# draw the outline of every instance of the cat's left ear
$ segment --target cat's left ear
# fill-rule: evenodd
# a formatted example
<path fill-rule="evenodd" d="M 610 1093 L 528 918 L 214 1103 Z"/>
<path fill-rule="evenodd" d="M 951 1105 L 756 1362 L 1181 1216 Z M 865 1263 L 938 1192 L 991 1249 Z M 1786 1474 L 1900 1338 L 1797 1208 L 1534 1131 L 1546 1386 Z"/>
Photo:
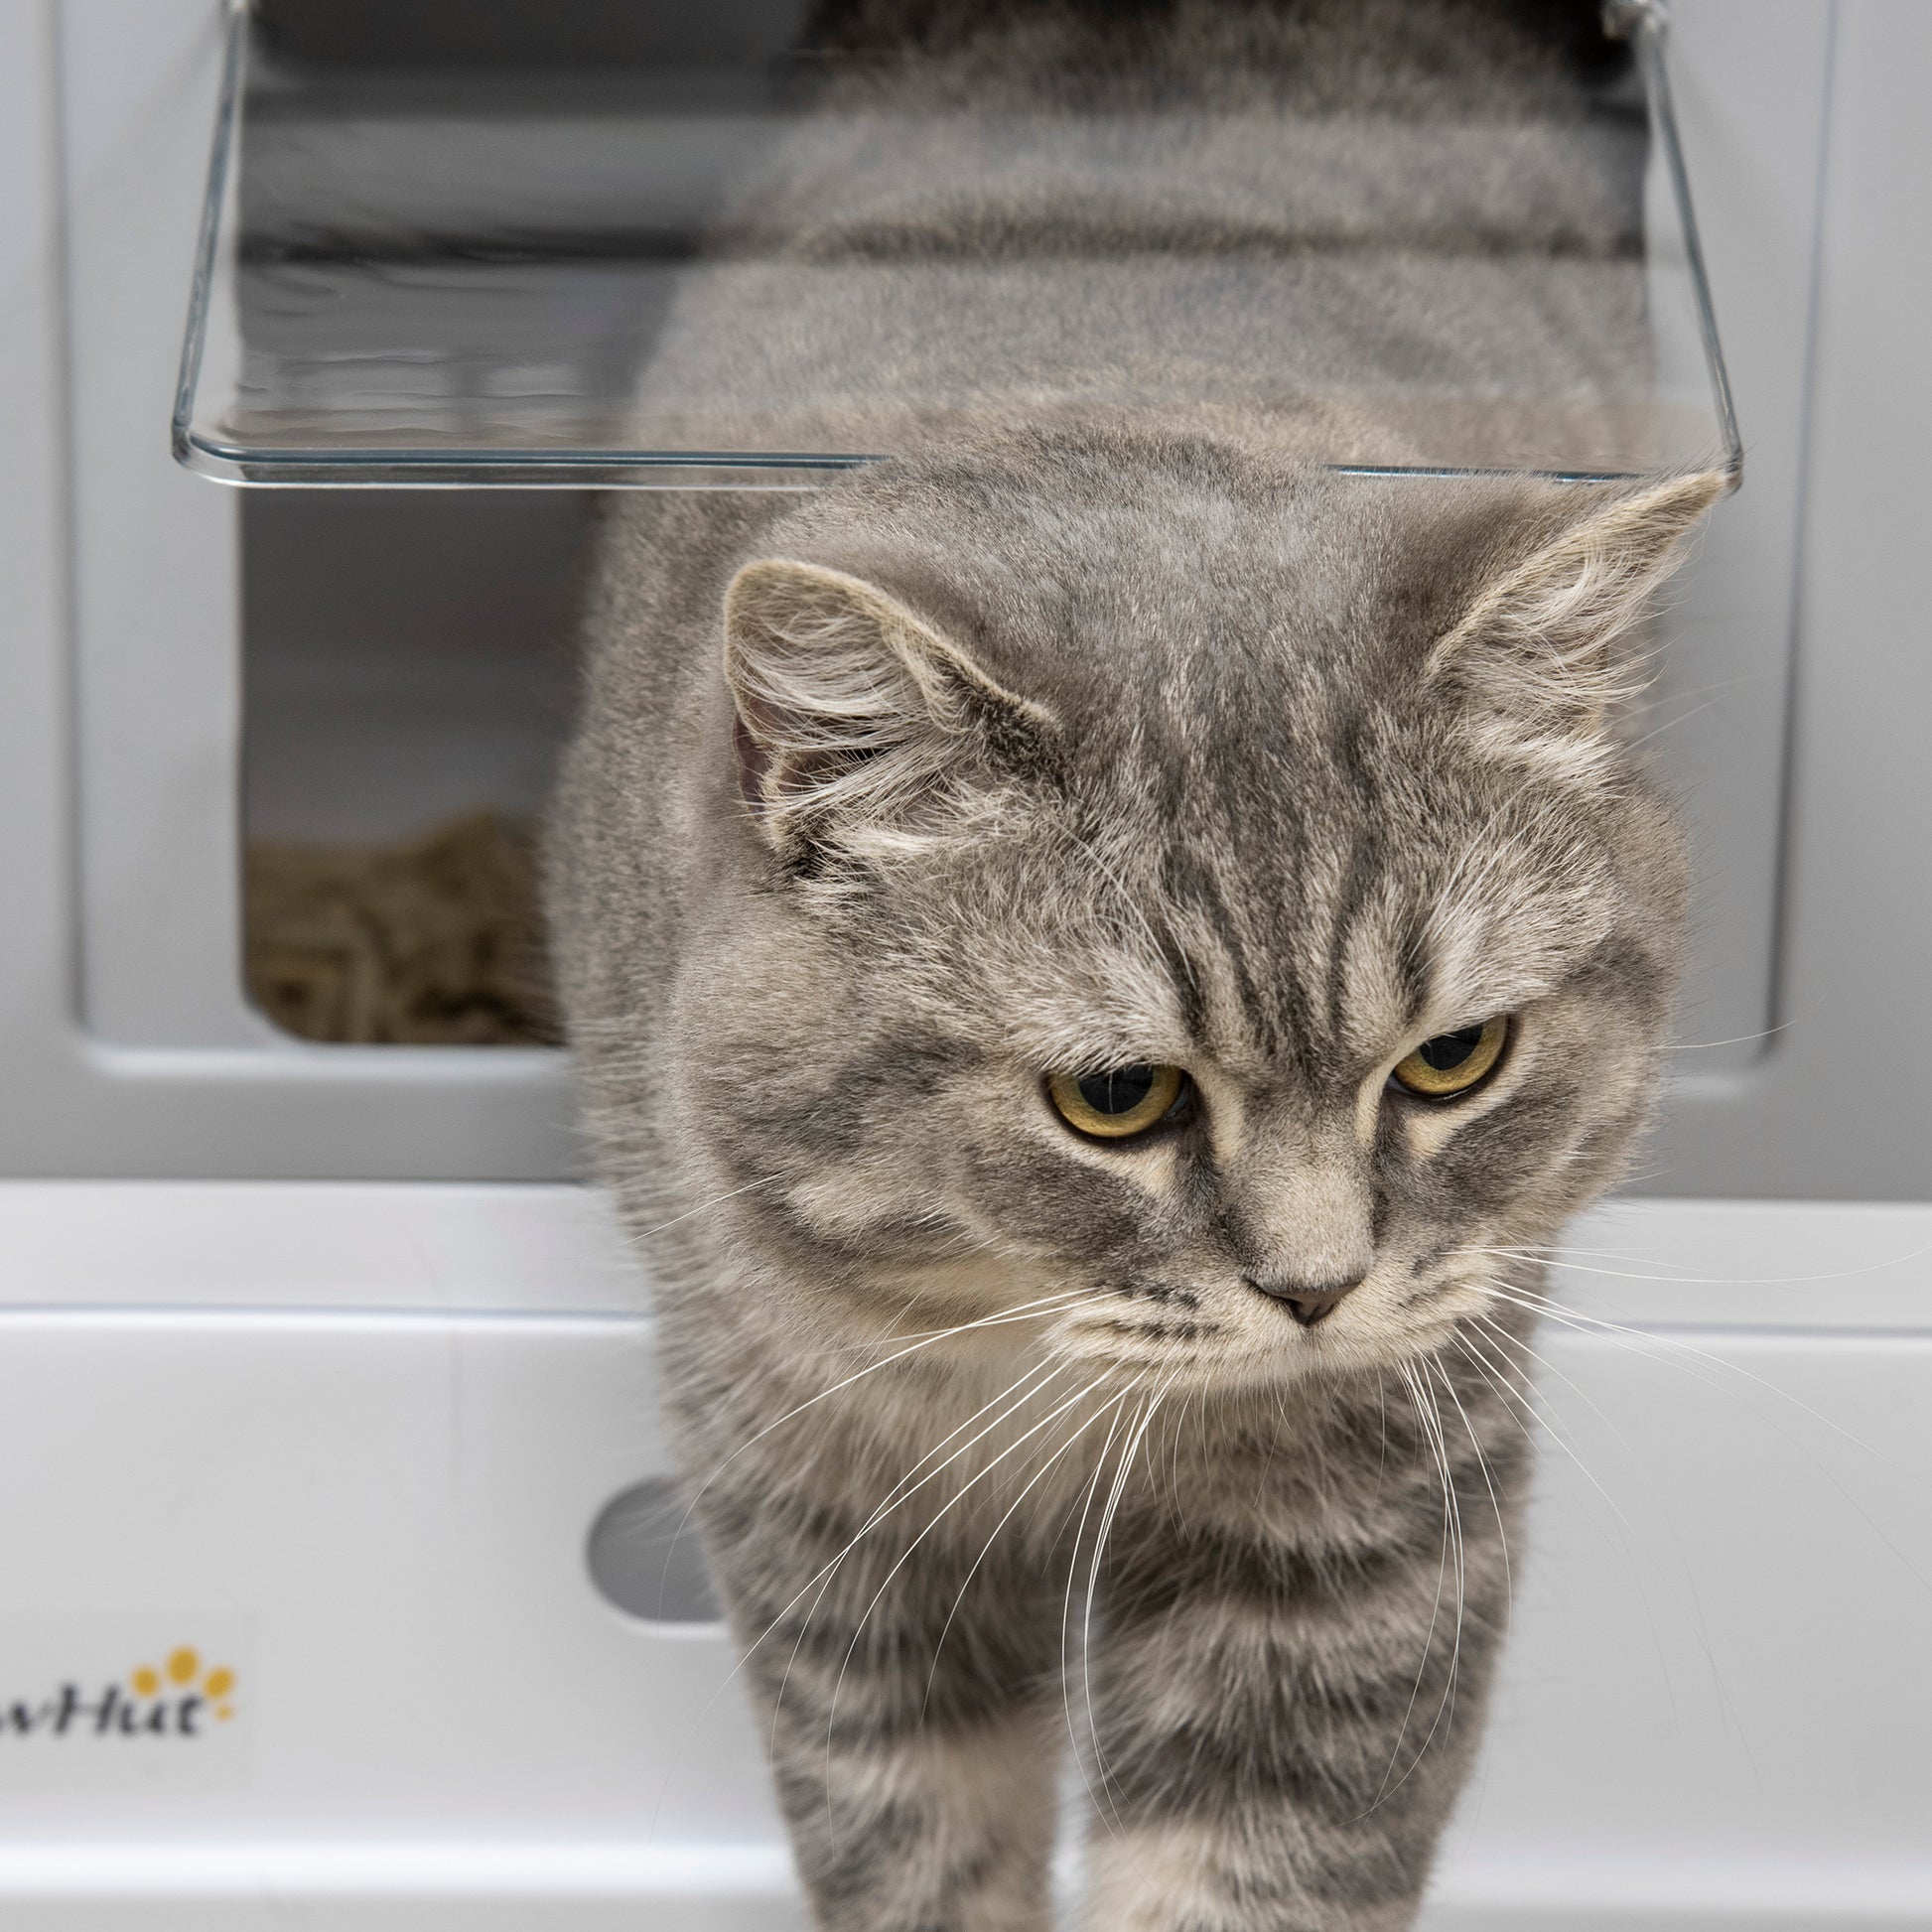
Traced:
<path fill-rule="evenodd" d="M 885 589 L 847 573 L 804 562 L 768 558 L 743 567 L 728 589 L 725 614 L 725 672 L 737 710 L 735 730 L 741 793 L 766 838 L 780 850 L 835 846 L 878 854 L 920 841 L 995 807 L 1014 771 L 1037 760 L 1058 727 L 1046 709 L 1004 688 L 967 650 Z"/>
<path fill-rule="evenodd" d="M 1616 645 L 1642 615 L 1652 594 L 1683 558 L 1685 540 L 1731 480 L 1717 471 L 1667 479 L 1590 512 L 1485 586 L 1459 621 L 1431 649 L 1426 672 L 1431 683 L 1452 685 L 1476 711 L 1482 732 L 1517 750 L 1573 763 L 1606 743 L 1605 727 L 1612 710 L 1648 682 L 1643 660 Z"/>

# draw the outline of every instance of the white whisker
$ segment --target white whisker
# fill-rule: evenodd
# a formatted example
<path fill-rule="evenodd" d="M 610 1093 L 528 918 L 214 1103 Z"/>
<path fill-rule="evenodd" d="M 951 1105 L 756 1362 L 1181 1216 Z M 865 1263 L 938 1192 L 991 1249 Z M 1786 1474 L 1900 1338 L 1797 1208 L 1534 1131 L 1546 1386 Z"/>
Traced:
<path fill-rule="evenodd" d="M 1100 1801 L 1106 1805 L 1109 1827 L 1118 1839 L 1121 1835 L 1120 1821 L 1108 1787 L 1108 1772 L 1092 1695 L 1091 1626 L 1100 1565 L 1140 1447 L 1173 1377 L 1159 1385 L 1128 1434 L 1106 1506 L 1097 1527 L 1094 1550 L 1089 1565 L 1082 1630 L 1082 1679 L 1096 1773 L 1100 1781 Z"/>
<path fill-rule="evenodd" d="M 905 1346 L 827 1387 L 759 1429 L 719 1463 L 693 1493 L 673 1534 L 667 1554 L 667 1563 L 701 1498 L 733 1463 L 769 1435 L 811 1409 L 869 1377 L 946 1339 L 970 1333 L 1060 1313 L 1087 1302 L 1105 1299 L 1091 1290 L 1068 1290 L 974 1320 L 921 1335 Z"/>
<path fill-rule="evenodd" d="M 1475 1455 L 1495 1516 L 1505 1580 L 1505 1631 L 1513 1627 L 1513 1583 L 1506 1525 L 1488 1461 L 1474 1427 L 1443 1364 L 1431 1357 L 1431 1366 L 1458 1413 Z"/>
<path fill-rule="evenodd" d="M 1091 1391 L 1083 1388 L 1002 1449 L 959 1488 L 901 1552 L 857 1621 L 827 1710 L 828 1748 L 840 1691 L 865 1624 L 903 1566 L 931 1532 L 983 1481 L 1003 1462 Z"/>
<path fill-rule="evenodd" d="M 785 1177 L 780 1173 L 773 1173 L 728 1190 L 649 1228 L 639 1231 L 632 1239 L 640 1241 L 650 1238 L 710 1210 L 727 1200 L 767 1185 Z"/>
<path fill-rule="evenodd" d="M 928 1705 L 941 1651 L 970 1585 L 1007 1524 L 1032 1492 L 1078 1443 L 1080 1438 L 1105 1414 L 1116 1412 L 1131 1391 L 1123 1390 L 1077 1426 L 1062 1445 L 1021 1490 L 994 1528 L 962 1581 L 935 1645 L 933 1659 L 921 1708 L 922 1714 Z M 1081 1398 L 1092 1395 L 1106 1380 L 1105 1375 L 1094 1378 L 1081 1392 Z"/>
<path fill-rule="evenodd" d="M 1448 1497 L 1445 1491 L 1444 1546 L 1435 1600 L 1424 1640 L 1416 1678 L 1380 1788 L 1363 1817 L 1374 1811 L 1391 1792 L 1407 1779 L 1408 1771 L 1395 1778 L 1403 1741 L 1426 1676 L 1436 1628 L 1441 1612 L 1444 1586 L 1449 1576 Z M 1429 1439 L 1420 1384 L 1411 1364 L 1399 1361 L 1394 1365 L 1409 1395 L 1426 1443 Z M 1444 1474 L 1438 1464 L 1439 1480 Z"/>

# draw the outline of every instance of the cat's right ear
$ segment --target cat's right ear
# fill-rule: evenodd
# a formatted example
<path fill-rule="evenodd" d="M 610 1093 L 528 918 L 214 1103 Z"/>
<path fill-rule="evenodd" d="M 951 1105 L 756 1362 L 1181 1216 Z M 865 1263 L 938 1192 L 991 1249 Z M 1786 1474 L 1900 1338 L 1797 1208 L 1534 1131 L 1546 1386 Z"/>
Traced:
<path fill-rule="evenodd" d="M 767 841 L 781 852 L 834 844 L 875 858 L 910 848 L 994 810 L 1007 789 L 1001 778 L 1040 759 L 1058 726 L 1047 710 L 1003 688 L 963 649 L 894 596 L 867 581 L 820 565 L 765 559 L 742 568 L 725 599 L 725 672 L 736 709 L 734 732 L 740 792 Z"/>
<path fill-rule="evenodd" d="M 1426 672 L 1433 684 L 1457 692 L 1481 740 L 1511 756 L 1528 758 L 1585 776 L 1605 767 L 1609 759 L 1608 723 L 1617 708 L 1647 682 L 1646 664 L 1622 646 L 1657 589 L 1682 559 L 1686 541 L 1732 480 L 1725 472 L 1713 471 L 1664 479 L 1595 506 L 1484 587 L 1461 618 L 1433 647 Z"/>

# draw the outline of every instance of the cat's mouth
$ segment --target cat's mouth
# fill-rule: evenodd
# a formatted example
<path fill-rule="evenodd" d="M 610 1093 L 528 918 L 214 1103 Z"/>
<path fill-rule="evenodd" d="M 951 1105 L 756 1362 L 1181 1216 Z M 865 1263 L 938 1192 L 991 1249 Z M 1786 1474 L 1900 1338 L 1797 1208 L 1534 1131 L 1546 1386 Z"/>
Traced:
<path fill-rule="evenodd" d="M 1405 1282 L 1401 1294 L 1390 1293 L 1390 1272 L 1380 1267 L 1358 1281 L 1337 1288 L 1295 1284 L 1271 1288 L 1244 1277 L 1220 1287 L 1197 1288 L 1170 1282 L 1138 1281 L 1115 1289 L 1098 1308 L 1090 1305 L 1068 1312 L 1057 1326 L 1056 1344 L 1086 1365 L 1132 1376 L 1153 1374 L 1182 1382 L 1224 1387 L 1281 1385 L 1311 1375 L 1380 1371 L 1442 1345 L 1455 1328 L 1489 1306 L 1482 1284 L 1448 1273 L 1425 1284 Z"/>

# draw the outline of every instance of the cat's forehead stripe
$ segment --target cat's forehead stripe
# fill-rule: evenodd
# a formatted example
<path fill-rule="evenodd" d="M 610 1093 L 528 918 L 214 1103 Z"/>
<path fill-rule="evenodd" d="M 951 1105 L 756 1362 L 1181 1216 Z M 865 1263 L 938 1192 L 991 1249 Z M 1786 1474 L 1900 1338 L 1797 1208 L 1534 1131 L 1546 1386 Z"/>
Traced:
<path fill-rule="evenodd" d="M 1426 849 L 1404 854 L 1371 829 L 1354 840 L 1339 865 L 1331 855 L 1276 883 L 1268 931 L 1256 932 L 1253 908 L 1230 904 L 1219 890 L 1200 891 L 1176 917 L 1184 929 L 1185 974 L 1174 981 L 1177 1010 L 1201 1050 L 1229 1069 L 1263 1079 L 1292 1068 L 1306 1077 L 1356 1073 L 1369 1063 L 1406 1047 L 1430 1029 L 1464 1025 L 1542 997 L 1570 979 L 1604 941 L 1603 916 L 1581 897 L 1556 894 L 1523 852 L 1510 848 L 1429 864 Z"/>

